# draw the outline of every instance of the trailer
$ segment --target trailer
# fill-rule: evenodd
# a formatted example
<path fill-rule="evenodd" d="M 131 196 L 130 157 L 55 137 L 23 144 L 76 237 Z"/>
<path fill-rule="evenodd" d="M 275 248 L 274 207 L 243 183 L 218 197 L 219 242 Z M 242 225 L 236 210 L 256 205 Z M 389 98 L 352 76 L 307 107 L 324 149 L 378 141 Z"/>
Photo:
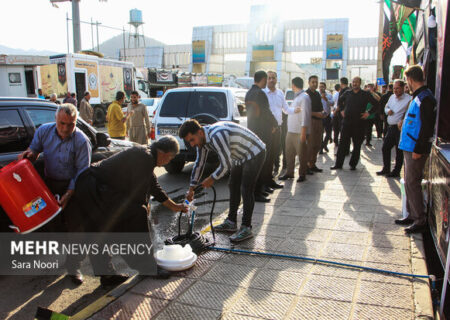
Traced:
<path fill-rule="evenodd" d="M 116 91 L 121 91 L 125 92 L 127 101 L 130 97 L 132 90 L 137 90 L 144 99 L 148 96 L 148 86 L 140 73 L 136 72 L 133 63 L 122 61 L 102 58 L 95 55 L 81 54 L 63 54 L 59 55 L 50 56 L 50 64 L 39 66 L 38 81 L 43 92 L 44 96 L 48 97 L 52 93 L 56 93 L 59 99 L 66 96 L 67 92 L 76 93 L 79 104 L 85 92 L 89 91 L 91 95 L 90 103 L 94 109 L 94 123 L 101 125 L 105 123 L 107 107 L 110 103 L 115 100 Z"/>

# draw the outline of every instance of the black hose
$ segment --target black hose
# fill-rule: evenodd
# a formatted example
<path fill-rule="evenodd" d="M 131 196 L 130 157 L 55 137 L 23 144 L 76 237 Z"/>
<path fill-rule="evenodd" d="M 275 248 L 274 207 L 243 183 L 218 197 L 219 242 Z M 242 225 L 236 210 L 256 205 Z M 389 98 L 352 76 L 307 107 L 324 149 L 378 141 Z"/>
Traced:
<path fill-rule="evenodd" d="M 213 242 L 210 242 L 206 237 L 202 235 L 198 232 L 192 232 L 191 227 L 185 234 L 181 234 L 181 224 L 182 212 L 179 213 L 178 220 L 178 235 L 174 237 L 168 239 L 164 242 L 169 245 L 175 244 L 179 244 L 183 246 L 189 243 L 194 253 L 198 254 L 206 250 L 211 246 L 215 245 L 215 233 L 212 221 L 215 207 L 216 197 L 217 196 L 215 188 L 211 186 L 213 193 L 213 197 L 212 206 L 210 214 L 210 223 L 211 229 L 213 236 Z M 203 189 L 202 186 L 197 186 L 194 190 L 194 194 L 199 191 Z M 189 218 L 187 223 L 190 224 Z"/>

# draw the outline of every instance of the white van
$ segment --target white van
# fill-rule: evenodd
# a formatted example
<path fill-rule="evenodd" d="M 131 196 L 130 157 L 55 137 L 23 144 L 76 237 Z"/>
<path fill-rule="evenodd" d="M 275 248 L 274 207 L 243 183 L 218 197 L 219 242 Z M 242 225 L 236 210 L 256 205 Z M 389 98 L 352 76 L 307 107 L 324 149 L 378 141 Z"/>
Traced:
<path fill-rule="evenodd" d="M 176 137 L 180 144 L 180 154 L 167 165 L 165 167 L 167 172 L 172 173 L 177 173 L 182 170 L 186 162 L 195 161 L 197 151 L 184 143 L 178 136 L 178 132 L 179 128 L 184 121 L 188 119 L 195 118 L 202 124 L 210 124 L 219 121 L 232 121 L 240 124 L 246 126 L 246 118 L 241 116 L 238 110 L 238 101 L 231 88 L 219 87 L 186 87 L 168 90 L 162 98 L 153 120 L 152 139 L 157 139 L 162 136 L 167 135 L 171 135 Z"/>

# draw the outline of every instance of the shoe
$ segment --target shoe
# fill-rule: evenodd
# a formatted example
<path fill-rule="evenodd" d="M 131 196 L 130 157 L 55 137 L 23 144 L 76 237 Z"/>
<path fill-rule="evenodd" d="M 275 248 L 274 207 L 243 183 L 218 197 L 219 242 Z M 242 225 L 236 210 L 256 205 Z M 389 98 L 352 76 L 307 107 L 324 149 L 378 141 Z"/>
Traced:
<path fill-rule="evenodd" d="M 307 174 L 309 175 L 313 175 L 314 173 L 309 167 L 306 171 Z"/>
<path fill-rule="evenodd" d="M 301 175 L 300 177 L 299 175 L 299 178 L 297 180 L 298 183 L 300 183 L 306 180 L 306 177 Z"/>
<path fill-rule="evenodd" d="M 319 154 L 323 155 L 321 154 L 324 154 L 323 150 L 321 150 L 320 149 Z"/>
<path fill-rule="evenodd" d="M 373 145 L 370 143 L 366 143 L 367 148 L 368 147 L 372 147 Z"/>
<path fill-rule="evenodd" d="M 380 171 L 376 172 L 377 175 L 385 175 L 389 174 L 389 171 L 383 169 Z"/>
<path fill-rule="evenodd" d="M 69 276 L 71 280 L 75 285 L 79 285 L 83 284 L 84 280 L 82 273 L 80 269 L 77 269 L 73 272 L 74 273 L 69 275 Z M 72 272 L 69 271 L 69 273 L 72 273 Z"/>
<path fill-rule="evenodd" d="M 356 170 L 356 166 L 350 166 L 350 170 L 355 171 Z"/>
<path fill-rule="evenodd" d="M 316 166 L 313 167 L 309 169 L 311 170 L 311 171 L 319 173 L 324 171 Z"/>
<path fill-rule="evenodd" d="M 399 178 L 400 176 L 400 174 L 396 172 L 392 171 L 391 173 L 386 174 L 386 177 L 393 178 Z"/>
<path fill-rule="evenodd" d="M 264 195 L 258 194 L 256 195 L 255 196 L 255 201 L 258 202 L 266 203 L 270 202 L 270 199 L 263 196 Z"/>
<path fill-rule="evenodd" d="M 323 149 L 326 151 L 324 152 L 329 152 L 329 148 L 328 150 L 327 146 L 323 146 L 325 147 Z"/>
<path fill-rule="evenodd" d="M 335 165 L 335 166 L 330 167 L 330 170 L 340 170 L 343 168 L 338 166 Z"/>
<path fill-rule="evenodd" d="M 279 169 L 280 168 L 274 168 L 273 173 L 272 171 L 272 176 L 275 177 L 278 175 Z"/>
<path fill-rule="evenodd" d="M 395 220 L 395 224 L 402 225 L 409 225 L 414 223 L 414 220 L 409 218 L 403 218 L 401 219 L 397 219 Z"/>
<path fill-rule="evenodd" d="M 225 219 L 224 222 L 214 227 L 214 230 L 220 232 L 234 232 L 238 231 L 236 222 L 232 222 L 231 220 L 227 219 Z"/>
<path fill-rule="evenodd" d="M 259 195 L 258 194 L 263 196 L 266 197 L 270 196 L 270 193 L 266 191 L 262 191 L 258 192 L 255 192 L 255 196 Z"/>
<path fill-rule="evenodd" d="M 287 175 L 283 175 L 284 176 L 280 176 L 278 179 L 278 180 L 282 180 L 283 181 L 288 179 L 292 179 L 295 177 L 293 176 Z"/>
<path fill-rule="evenodd" d="M 110 286 L 115 286 L 120 284 L 126 281 L 129 277 L 124 275 L 120 275 L 118 274 L 116 275 L 102 275 L 100 278 L 100 280 L 101 286 L 105 287 Z"/>
<path fill-rule="evenodd" d="M 265 185 L 264 190 L 263 192 L 265 193 L 272 194 L 274 191 L 274 189 L 270 187 L 266 186 Z"/>
<path fill-rule="evenodd" d="M 282 189 L 284 186 L 281 184 L 276 183 L 275 181 L 271 181 L 268 185 L 268 187 L 272 188 L 273 189 Z"/>
<path fill-rule="evenodd" d="M 413 223 L 412 225 L 404 229 L 407 234 L 418 233 L 422 233 L 426 231 L 426 224 L 419 224 Z"/>
<path fill-rule="evenodd" d="M 253 233 L 252 232 L 251 227 L 249 227 L 242 225 L 239 231 L 234 234 L 231 236 L 230 237 L 230 241 L 233 242 L 239 242 L 250 238 L 253 237 Z"/>

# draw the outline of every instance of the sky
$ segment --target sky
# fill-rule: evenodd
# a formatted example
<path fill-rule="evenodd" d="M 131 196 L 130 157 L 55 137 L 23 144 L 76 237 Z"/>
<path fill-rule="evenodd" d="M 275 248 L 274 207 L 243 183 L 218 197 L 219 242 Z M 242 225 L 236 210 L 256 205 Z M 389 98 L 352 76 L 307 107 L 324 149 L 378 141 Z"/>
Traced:
<path fill-rule="evenodd" d="M 261 4 L 278 4 L 275 9 L 283 19 L 288 20 L 331 18 L 349 18 L 349 37 L 376 37 L 378 33 L 379 5 L 377 0 L 316 0 L 312 1 L 300 0 L 279 0 L 275 1 L 253 0 L 228 0 L 224 1 L 212 0 L 165 0 L 161 1 L 149 0 L 80 0 L 80 15 L 82 21 L 98 21 L 104 25 L 129 30 L 129 10 L 136 8 L 142 11 L 144 23 L 144 35 L 155 39 L 167 44 L 190 44 L 192 37 L 192 27 L 199 26 L 225 24 L 248 23 L 251 6 Z M 49 0 L 2 0 L 3 15 L 0 21 L 0 29 L 2 33 L 0 40 L 0 45 L 21 49 L 49 50 L 59 52 L 67 52 L 67 42 L 66 13 L 71 17 L 71 2 L 65 2 L 57 3 L 59 8 L 53 7 Z M 91 26 L 82 24 L 82 49 L 88 49 L 92 48 Z M 99 33 L 100 43 L 121 32 L 99 27 Z M 69 24 L 70 42 L 70 51 L 73 51 L 71 34 L 72 28 Z M 94 29 L 94 41 L 96 46 L 96 34 Z"/>

